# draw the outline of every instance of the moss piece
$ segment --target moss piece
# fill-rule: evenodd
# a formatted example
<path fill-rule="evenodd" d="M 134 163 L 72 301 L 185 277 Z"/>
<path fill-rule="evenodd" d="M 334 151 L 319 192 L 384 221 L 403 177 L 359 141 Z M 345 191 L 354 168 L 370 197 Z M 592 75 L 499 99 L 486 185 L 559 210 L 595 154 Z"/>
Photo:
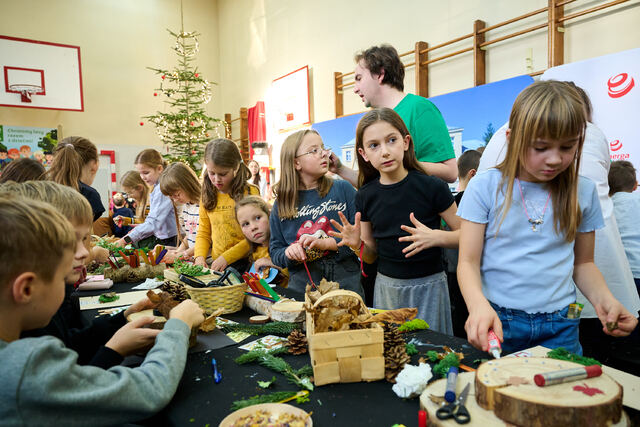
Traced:
<path fill-rule="evenodd" d="M 595 359 L 583 356 L 578 355 L 569 351 L 562 347 L 559 347 L 547 353 L 547 357 L 559 360 L 564 360 L 574 362 L 583 365 L 587 366 L 596 365 L 603 366 L 600 362 Z"/>

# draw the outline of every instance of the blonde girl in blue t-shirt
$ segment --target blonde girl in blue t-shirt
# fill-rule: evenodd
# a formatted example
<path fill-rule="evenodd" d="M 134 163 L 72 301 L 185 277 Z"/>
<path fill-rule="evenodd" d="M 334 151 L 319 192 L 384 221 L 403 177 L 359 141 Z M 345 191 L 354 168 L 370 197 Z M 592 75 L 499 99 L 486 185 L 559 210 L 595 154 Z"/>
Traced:
<path fill-rule="evenodd" d="M 368 264 L 378 258 L 378 270 L 374 290 L 374 307 L 385 309 L 408 307 L 418 307 L 418 317 L 428 322 L 431 329 L 452 335 L 452 326 L 447 282 L 442 261 L 441 247 L 457 247 L 459 220 L 455 214 L 456 205 L 448 186 L 439 178 L 426 175 L 417 161 L 411 137 L 403 121 L 396 112 L 387 107 L 369 111 L 359 122 L 356 131 L 356 147 L 358 154 L 359 178 L 360 187 L 356 196 L 356 210 L 355 221 L 352 226 L 342 214 L 342 224 L 331 221 L 338 232 L 329 234 L 342 239 L 338 245 L 351 247 Z M 441 218 L 445 220 L 454 231 L 439 230 Z"/>
<path fill-rule="evenodd" d="M 569 314 L 569 305 L 575 301 L 576 285 L 594 306 L 606 333 L 616 336 L 628 335 L 636 326 L 637 320 L 613 297 L 593 260 L 595 229 L 603 227 L 603 222 L 595 186 L 591 180 L 577 176 L 586 126 L 585 112 L 580 97 L 574 89 L 564 82 L 545 81 L 535 83 L 523 90 L 514 102 L 507 131 L 508 147 L 506 157 L 497 167 L 476 175 L 470 182 L 458 211 L 461 221 L 460 249 L 457 274 L 460 287 L 469 311 L 469 316 L 465 326 L 469 342 L 479 349 L 488 350 L 487 336 L 491 328 L 502 342 L 506 353 L 541 345 L 551 348 L 564 347 L 572 352 L 582 353 L 578 338 L 578 320 Z"/>

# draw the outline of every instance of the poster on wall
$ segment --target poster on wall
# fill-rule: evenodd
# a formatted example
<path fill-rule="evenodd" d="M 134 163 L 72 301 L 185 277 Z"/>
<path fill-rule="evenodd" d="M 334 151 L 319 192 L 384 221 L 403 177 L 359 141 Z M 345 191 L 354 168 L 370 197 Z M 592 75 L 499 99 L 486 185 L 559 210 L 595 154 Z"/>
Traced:
<path fill-rule="evenodd" d="M 549 69 L 542 74 L 541 79 L 545 81 L 549 79 L 571 81 L 586 91 L 590 98 L 593 109 L 593 123 L 600 128 L 608 139 L 611 160 L 626 160 L 632 162 L 637 171 L 640 167 L 640 123 L 637 118 L 640 111 L 640 48 L 617 53 L 559 66 Z"/>
<path fill-rule="evenodd" d="M 342 163 L 352 168 L 357 168 L 357 163 L 355 149 L 355 138 L 356 128 L 359 121 L 365 113 L 359 113 L 354 115 L 344 116 L 336 119 L 315 123 L 312 126 L 322 137 L 324 145 L 333 152 L 340 158 Z"/>
<path fill-rule="evenodd" d="M 30 158 L 39 161 L 46 167 L 50 164 L 52 157 L 52 153 L 53 149 L 57 143 L 57 129 L 47 128 L 10 126 L 0 125 L 0 169 L 12 161 L 22 158 Z"/>

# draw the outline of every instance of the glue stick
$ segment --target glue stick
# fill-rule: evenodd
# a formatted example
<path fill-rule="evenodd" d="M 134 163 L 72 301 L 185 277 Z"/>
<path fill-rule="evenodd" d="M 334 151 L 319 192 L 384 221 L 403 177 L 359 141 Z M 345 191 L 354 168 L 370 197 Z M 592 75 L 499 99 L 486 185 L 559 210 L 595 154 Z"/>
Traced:
<path fill-rule="evenodd" d="M 490 329 L 488 333 L 488 352 L 493 355 L 494 358 L 499 359 L 502 351 L 499 339 L 493 330 L 494 329 Z"/>
<path fill-rule="evenodd" d="M 449 403 L 454 402 L 456 395 L 456 385 L 458 373 L 458 368 L 454 366 L 450 367 L 447 375 L 446 390 L 444 396 L 445 401 Z"/>
<path fill-rule="evenodd" d="M 600 376 L 602 373 L 602 368 L 598 365 L 592 365 L 590 366 L 585 366 L 578 368 L 574 368 L 538 374 L 534 375 L 534 382 L 540 387 L 573 381 Z"/>

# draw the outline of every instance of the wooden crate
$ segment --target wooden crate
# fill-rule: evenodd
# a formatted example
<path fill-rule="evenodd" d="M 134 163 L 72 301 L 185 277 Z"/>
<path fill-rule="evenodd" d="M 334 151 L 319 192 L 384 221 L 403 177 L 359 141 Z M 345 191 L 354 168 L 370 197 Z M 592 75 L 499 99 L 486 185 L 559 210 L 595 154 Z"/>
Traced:
<path fill-rule="evenodd" d="M 315 333 L 313 314 L 306 312 L 306 323 L 308 344 L 314 375 L 314 382 L 316 386 L 333 383 L 342 383 L 379 380 L 384 378 L 385 362 L 384 364 L 383 347 L 384 335 L 382 327 L 374 323 L 367 329 Z M 333 293 L 348 293 L 360 297 L 351 291 L 338 290 L 327 293 L 320 299 L 316 303 Z"/>

